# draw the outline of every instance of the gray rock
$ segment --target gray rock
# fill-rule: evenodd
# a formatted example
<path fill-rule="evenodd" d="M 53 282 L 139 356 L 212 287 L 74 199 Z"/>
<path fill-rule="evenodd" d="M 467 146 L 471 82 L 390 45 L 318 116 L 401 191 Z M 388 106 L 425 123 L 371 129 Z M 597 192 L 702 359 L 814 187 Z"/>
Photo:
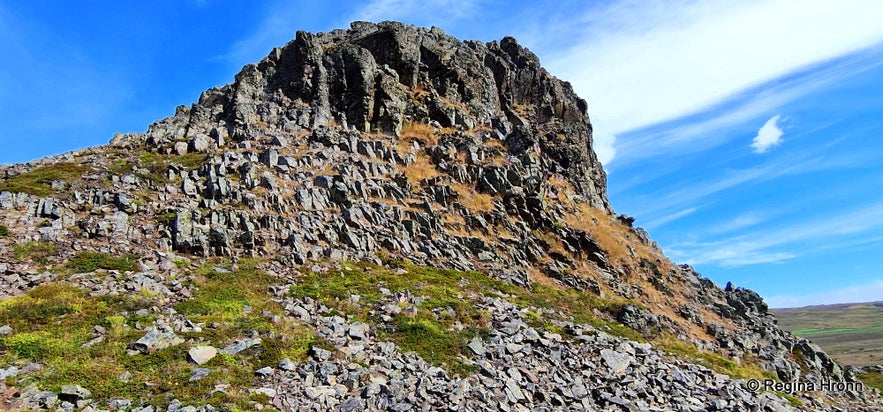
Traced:
<path fill-rule="evenodd" d="M 297 365 L 292 361 L 288 358 L 283 358 L 278 366 L 278 368 L 284 371 L 292 371 L 296 369 Z"/>
<path fill-rule="evenodd" d="M 16 366 L 11 366 L 9 367 L 4 369 L 0 369 L 0 380 L 4 380 L 10 377 L 12 377 L 18 375 L 20 371 L 18 367 Z"/>
<path fill-rule="evenodd" d="M 208 376 L 211 372 L 211 370 L 206 368 L 194 368 L 194 369 L 189 379 L 190 382 L 192 382 L 200 380 Z"/>
<path fill-rule="evenodd" d="M 49 391 L 43 391 L 34 395 L 30 400 L 43 409 L 48 409 L 53 407 L 57 404 L 59 399 L 57 394 L 53 392 Z"/>
<path fill-rule="evenodd" d="M 217 355 L 217 349 L 211 346 L 198 346 L 191 348 L 188 352 L 188 356 L 189 360 L 199 365 L 203 365 L 212 359 Z"/>
<path fill-rule="evenodd" d="M 89 399 L 92 395 L 90 391 L 78 385 L 63 385 L 59 394 L 59 399 L 72 402 L 75 402 L 79 400 Z"/>
<path fill-rule="evenodd" d="M 264 395 L 271 399 L 276 397 L 277 395 L 277 390 L 272 388 L 263 387 L 254 390 L 255 393 L 258 394 Z"/>
<path fill-rule="evenodd" d="M 482 341 L 477 336 L 469 342 L 467 346 L 474 354 L 478 356 L 482 356 L 486 353 Z"/>
<path fill-rule="evenodd" d="M 235 355 L 239 353 L 250 349 L 259 347 L 262 342 L 260 338 L 255 338 L 253 339 L 243 339 L 238 341 L 223 348 L 222 351 L 223 352 L 230 355 Z"/>
<path fill-rule="evenodd" d="M 620 373 L 626 370 L 634 359 L 631 355 L 626 354 L 607 349 L 603 349 L 601 352 L 601 356 L 610 369 L 614 373 Z"/>
<path fill-rule="evenodd" d="M 161 332 L 153 327 L 146 335 L 135 342 L 129 345 L 129 349 L 135 350 L 140 352 L 143 354 L 150 354 L 162 349 L 180 344 L 184 342 L 184 339 L 178 336 L 173 332 Z"/>

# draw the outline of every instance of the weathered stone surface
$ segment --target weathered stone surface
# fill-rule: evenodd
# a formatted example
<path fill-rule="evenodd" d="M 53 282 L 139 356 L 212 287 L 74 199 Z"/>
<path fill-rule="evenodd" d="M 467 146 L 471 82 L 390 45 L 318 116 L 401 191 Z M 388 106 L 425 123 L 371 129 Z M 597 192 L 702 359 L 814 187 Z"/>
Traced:
<path fill-rule="evenodd" d="M 59 394 L 59 399 L 66 401 L 74 402 L 74 403 L 78 400 L 88 399 L 92 397 L 91 391 L 78 385 L 63 385 Z"/>
<path fill-rule="evenodd" d="M 168 331 L 164 332 L 153 327 L 148 333 L 137 341 L 129 345 L 130 349 L 141 352 L 143 354 L 148 354 L 156 352 L 158 350 L 183 343 L 184 339 L 180 337 L 173 332 Z"/>
<path fill-rule="evenodd" d="M 218 352 L 217 349 L 211 346 L 198 346 L 191 348 L 188 352 L 188 356 L 189 360 L 197 364 L 197 365 L 201 365 L 206 363 L 216 356 Z"/>

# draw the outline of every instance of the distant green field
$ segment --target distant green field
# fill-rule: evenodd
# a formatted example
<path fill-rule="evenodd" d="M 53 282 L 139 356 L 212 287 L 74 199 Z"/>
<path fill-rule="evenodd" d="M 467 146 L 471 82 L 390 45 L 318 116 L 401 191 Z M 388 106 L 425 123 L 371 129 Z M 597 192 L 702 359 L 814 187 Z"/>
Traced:
<path fill-rule="evenodd" d="M 868 331 L 883 330 L 883 325 L 874 325 L 876 326 L 858 327 L 848 327 L 827 329 L 825 328 L 815 328 L 797 329 L 791 331 L 799 336 L 808 338 L 820 335 L 830 335 Z"/>
<path fill-rule="evenodd" d="M 782 328 L 793 332 L 798 336 L 809 339 L 820 346 L 842 364 L 862 366 L 883 364 L 883 302 L 844 304 L 773 310 Z"/>

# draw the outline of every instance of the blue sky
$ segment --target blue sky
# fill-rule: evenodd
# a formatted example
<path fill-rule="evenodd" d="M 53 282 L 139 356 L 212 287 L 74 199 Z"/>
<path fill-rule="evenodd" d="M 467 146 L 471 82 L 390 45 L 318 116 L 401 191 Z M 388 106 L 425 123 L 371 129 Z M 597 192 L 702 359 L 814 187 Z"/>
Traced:
<path fill-rule="evenodd" d="M 618 212 L 635 216 L 672 259 L 692 266 L 721 285 L 728 281 L 759 291 L 773 307 L 883 299 L 883 72 L 883 3 L 874 0 L 666 1 L 432 1 L 378 0 L 367 2 L 228 2 L 213 0 L 136 2 L 0 2 L 0 147 L 0 163 L 18 162 L 107 142 L 114 132 L 144 131 L 150 122 L 173 114 L 175 106 L 194 102 L 202 90 L 230 82 L 237 71 L 293 38 L 296 30 L 323 31 L 348 27 L 350 20 L 398 20 L 421 26 L 438 26 L 460 39 L 496 40 L 511 34 L 536 53 L 552 74 L 571 83 L 587 101 L 596 134 L 595 148 L 608 171 L 611 203 Z"/>

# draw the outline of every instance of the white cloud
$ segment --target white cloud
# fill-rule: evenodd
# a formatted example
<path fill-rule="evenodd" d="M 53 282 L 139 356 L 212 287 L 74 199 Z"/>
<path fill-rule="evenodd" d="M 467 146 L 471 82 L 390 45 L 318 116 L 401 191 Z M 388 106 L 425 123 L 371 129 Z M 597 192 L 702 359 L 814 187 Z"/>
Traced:
<path fill-rule="evenodd" d="M 677 260 L 694 265 L 705 264 L 716 264 L 726 266 L 742 266 L 760 263 L 782 262 L 796 257 L 834 248 L 846 248 L 882 240 L 876 234 L 883 225 L 883 202 L 857 209 L 844 211 L 837 215 L 826 214 L 791 225 L 768 230 L 763 230 L 708 242 L 674 244 L 666 250 Z"/>
<path fill-rule="evenodd" d="M 553 73 L 572 82 L 579 94 L 590 100 L 593 119 L 605 121 L 609 128 L 599 132 L 598 146 L 613 145 L 613 135 L 697 112 L 743 90 L 794 72 L 807 66 L 870 47 L 883 41 L 883 28 L 876 17 L 883 14 L 883 3 L 873 0 L 849 0 L 844 2 L 784 0 L 754 2 L 702 1 L 659 1 L 618 1 L 588 10 L 582 21 L 574 21 L 573 29 L 583 28 L 578 34 L 583 40 L 570 49 L 560 52 L 547 63 Z"/>
<path fill-rule="evenodd" d="M 765 153 L 771 148 L 782 143 L 783 130 L 779 127 L 778 122 L 780 115 L 775 115 L 770 119 L 760 128 L 751 145 L 755 152 L 760 154 Z"/>
<path fill-rule="evenodd" d="M 852 303 L 871 302 L 883 300 L 883 280 L 876 280 L 866 284 L 854 285 L 838 289 L 817 293 L 801 295 L 792 294 L 790 295 L 776 295 L 763 298 L 769 306 L 773 308 L 785 308 L 800 307 L 812 305 L 846 303 Z"/>
<path fill-rule="evenodd" d="M 673 221 L 677 220 L 690 215 L 691 215 L 701 208 L 697 206 L 698 207 L 692 207 L 672 213 L 662 217 L 653 220 L 645 224 L 644 227 L 647 229 L 654 229 Z"/>

